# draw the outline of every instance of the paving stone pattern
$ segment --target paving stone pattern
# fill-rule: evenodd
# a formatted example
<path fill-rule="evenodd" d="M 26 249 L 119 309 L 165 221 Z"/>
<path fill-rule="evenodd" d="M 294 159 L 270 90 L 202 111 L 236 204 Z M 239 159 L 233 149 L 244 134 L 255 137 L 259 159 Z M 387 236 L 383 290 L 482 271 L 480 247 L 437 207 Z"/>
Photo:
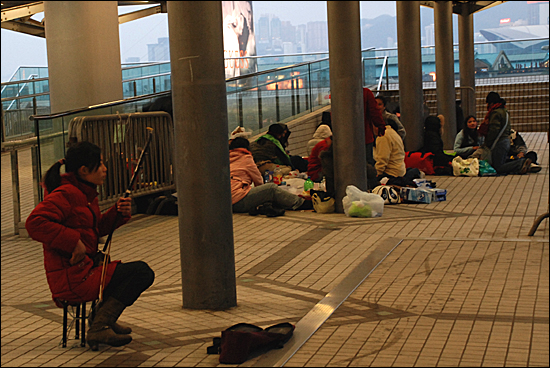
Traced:
<path fill-rule="evenodd" d="M 129 345 L 117 348 L 101 345 L 98 353 L 79 346 L 79 340 L 70 339 L 67 348 L 61 348 L 62 311 L 53 304 L 44 273 L 42 246 L 32 240 L 14 235 L 9 153 L 2 155 L 1 338 L 1 367 L 71 367 L 75 366 L 120 367 L 231 366 L 219 364 L 217 355 L 206 355 L 206 349 L 223 329 L 242 321 L 265 327 L 281 322 L 297 323 L 385 239 L 396 238 L 403 240 L 351 294 L 284 365 L 290 367 L 331 366 L 549 366 L 549 297 L 548 220 L 544 220 L 533 237 L 526 236 L 535 218 L 548 210 L 549 177 L 547 135 L 543 133 L 524 133 L 528 146 L 538 153 L 542 171 L 536 174 L 489 177 L 428 177 L 448 191 L 447 201 L 428 204 L 402 204 L 385 207 L 383 217 L 371 219 L 349 218 L 342 214 L 317 214 L 311 211 L 287 212 L 285 216 L 274 218 L 237 214 L 233 216 L 238 306 L 224 311 L 182 309 L 182 288 L 177 217 L 138 215 L 115 232 L 111 257 L 125 261 L 144 260 L 156 271 L 156 282 L 121 316 L 121 322 L 133 327 L 133 340 Z M 19 152 L 21 186 L 22 218 L 26 218 L 33 207 L 29 149 Z M 257 366 L 263 361 L 259 356 L 240 365 Z"/>

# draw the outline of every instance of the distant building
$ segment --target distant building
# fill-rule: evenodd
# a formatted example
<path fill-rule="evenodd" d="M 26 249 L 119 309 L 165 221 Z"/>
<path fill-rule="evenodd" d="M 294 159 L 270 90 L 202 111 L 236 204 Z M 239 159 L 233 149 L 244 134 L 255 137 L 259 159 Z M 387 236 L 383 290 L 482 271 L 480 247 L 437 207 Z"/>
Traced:
<path fill-rule="evenodd" d="M 158 38 L 158 43 L 154 44 L 148 44 L 148 61 L 169 61 L 170 59 L 169 44 L 169 40 L 167 36 L 162 38 Z"/>
<path fill-rule="evenodd" d="M 307 48 L 307 52 L 328 52 L 328 29 L 326 21 L 317 21 L 315 22 L 307 22 L 307 39 L 306 44 Z"/>
<path fill-rule="evenodd" d="M 306 50 L 306 39 L 307 29 L 306 25 L 301 24 L 303 25 L 298 25 L 296 29 L 296 49 L 297 53 L 304 53 Z"/>
<path fill-rule="evenodd" d="M 140 58 L 141 57 L 130 57 L 126 58 L 125 62 L 128 63 L 139 63 L 141 61 Z"/>

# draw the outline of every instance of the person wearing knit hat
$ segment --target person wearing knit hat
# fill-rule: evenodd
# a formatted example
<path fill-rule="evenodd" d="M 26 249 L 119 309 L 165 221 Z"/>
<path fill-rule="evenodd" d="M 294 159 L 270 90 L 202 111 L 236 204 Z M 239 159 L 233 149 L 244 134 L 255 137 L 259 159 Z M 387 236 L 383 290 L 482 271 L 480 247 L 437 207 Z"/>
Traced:
<path fill-rule="evenodd" d="M 491 91 L 486 98 L 487 108 L 488 112 L 478 131 L 480 135 L 484 136 L 485 140 L 482 146 L 485 150 L 490 150 L 490 162 L 498 174 L 524 174 L 528 172 L 530 168 L 532 160 L 528 158 L 521 158 L 517 160 L 506 162 L 510 148 L 510 135 L 511 131 L 509 111 L 506 108 L 506 102 L 497 92 Z"/>

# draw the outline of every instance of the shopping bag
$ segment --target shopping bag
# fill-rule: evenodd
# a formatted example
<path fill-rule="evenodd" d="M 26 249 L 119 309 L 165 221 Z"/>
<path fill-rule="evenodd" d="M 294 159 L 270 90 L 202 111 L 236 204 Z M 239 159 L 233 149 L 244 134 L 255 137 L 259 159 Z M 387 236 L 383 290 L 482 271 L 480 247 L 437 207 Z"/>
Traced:
<path fill-rule="evenodd" d="M 479 176 L 479 160 L 476 158 L 472 158 L 464 159 L 460 156 L 456 156 L 452 161 L 453 173 L 454 176 Z"/>
<path fill-rule="evenodd" d="M 382 216 L 384 207 L 384 200 L 381 196 L 377 194 L 364 192 L 352 185 L 346 187 L 346 195 L 342 200 L 345 214 L 349 217 L 378 217 Z"/>

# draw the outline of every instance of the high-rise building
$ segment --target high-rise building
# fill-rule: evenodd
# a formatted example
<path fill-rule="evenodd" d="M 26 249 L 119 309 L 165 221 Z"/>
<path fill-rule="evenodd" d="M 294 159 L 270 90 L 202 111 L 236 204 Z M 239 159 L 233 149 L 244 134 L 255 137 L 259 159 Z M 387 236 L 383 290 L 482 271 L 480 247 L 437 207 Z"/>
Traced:
<path fill-rule="evenodd" d="M 281 24 L 281 38 L 283 42 L 289 42 L 293 44 L 297 43 L 296 42 L 296 27 L 291 24 L 291 22 L 287 21 L 282 21 Z"/>
<path fill-rule="evenodd" d="M 170 61 L 169 42 L 169 37 L 164 37 L 162 38 L 158 38 L 158 43 L 154 44 L 148 44 L 148 61 Z"/>
<path fill-rule="evenodd" d="M 307 52 L 324 52 L 328 51 L 328 29 L 326 21 L 318 21 L 314 22 L 307 22 L 307 39 L 306 44 L 307 48 Z"/>
<path fill-rule="evenodd" d="M 425 42 L 423 46 L 431 46 L 435 45 L 435 33 L 434 24 L 430 24 L 430 25 L 424 27 L 425 31 Z"/>
<path fill-rule="evenodd" d="M 306 52 L 306 39 L 307 29 L 306 25 L 302 24 L 297 26 L 296 31 L 296 52 L 298 53 L 302 53 Z"/>
<path fill-rule="evenodd" d="M 256 42 L 265 41 L 270 42 L 271 38 L 270 31 L 270 25 L 269 16 L 267 15 L 262 15 L 258 20 L 258 22 L 256 28 Z"/>
<path fill-rule="evenodd" d="M 272 42 L 276 39 L 281 39 L 281 22 L 279 18 L 275 16 L 271 19 L 270 23 L 271 27 L 270 28 L 271 34 L 271 38 Z"/>

